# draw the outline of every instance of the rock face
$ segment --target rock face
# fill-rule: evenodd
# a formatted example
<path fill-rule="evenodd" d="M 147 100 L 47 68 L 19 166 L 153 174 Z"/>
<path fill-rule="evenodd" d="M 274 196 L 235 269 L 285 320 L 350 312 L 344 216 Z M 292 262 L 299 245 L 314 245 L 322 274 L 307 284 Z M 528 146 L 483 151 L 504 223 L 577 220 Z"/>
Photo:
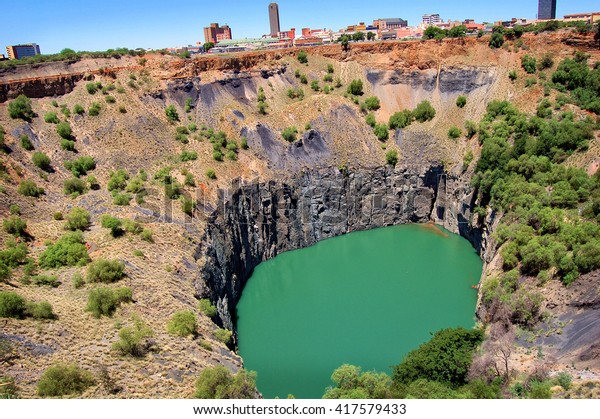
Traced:
<path fill-rule="evenodd" d="M 481 236 L 482 229 L 466 223 L 470 216 L 473 194 L 467 181 L 444 175 L 442 168 L 435 166 L 419 172 L 405 169 L 382 168 L 345 173 L 335 169 L 306 171 L 288 180 L 242 185 L 222 194 L 219 206 L 207 224 L 203 245 L 198 249 L 196 258 L 205 257 L 201 278 L 195 284 L 197 296 L 210 298 L 217 306 L 222 324 L 229 328 L 235 327 L 235 308 L 247 280 L 258 264 L 286 251 L 309 246 L 324 239 L 356 231 L 407 223 L 427 222 L 432 219 L 440 221 L 450 229 L 470 239 L 476 249 L 481 250 L 485 242 Z"/>

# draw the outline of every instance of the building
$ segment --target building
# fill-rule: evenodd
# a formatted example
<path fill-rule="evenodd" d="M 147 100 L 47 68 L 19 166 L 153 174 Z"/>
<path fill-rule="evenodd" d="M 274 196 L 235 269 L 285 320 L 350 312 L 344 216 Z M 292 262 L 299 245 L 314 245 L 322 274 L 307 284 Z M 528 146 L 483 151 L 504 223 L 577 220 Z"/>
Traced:
<path fill-rule="evenodd" d="M 280 31 L 277 35 L 278 38 L 281 39 L 288 39 L 292 41 L 296 38 L 295 29 L 296 28 L 291 28 L 290 30 L 286 31 Z"/>
<path fill-rule="evenodd" d="M 600 21 L 600 12 L 593 12 L 591 13 L 584 13 L 565 15 L 563 21 L 567 22 L 576 21 L 584 21 L 590 24 L 594 24 Z"/>
<path fill-rule="evenodd" d="M 269 13 L 270 29 L 270 33 L 271 37 L 277 37 L 280 30 L 280 23 L 278 7 L 278 3 L 270 3 L 268 7 Z"/>
<path fill-rule="evenodd" d="M 387 18 L 383 19 L 378 19 L 373 21 L 373 26 L 376 27 L 378 31 L 385 30 L 393 30 L 406 27 L 408 26 L 408 22 L 400 18 Z"/>
<path fill-rule="evenodd" d="M 220 27 L 218 23 L 211 23 L 209 27 L 204 27 L 204 32 L 205 42 L 211 42 L 214 44 L 224 40 L 232 40 L 232 35 L 231 28 L 227 25 Z"/>
<path fill-rule="evenodd" d="M 34 43 L 25 44 L 10 46 L 6 46 L 6 50 L 8 55 L 8 58 L 12 60 L 17 59 L 39 55 L 41 54 L 40 49 L 38 45 Z"/>
<path fill-rule="evenodd" d="M 556 0 L 539 0 L 538 7 L 538 20 L 551 20 L 556 18 Z"/>
<path fill-rule="evenodd" d="M 432 26 L 441 23 L 442 21 L 439 14 L 427 14 L 422 16 L 422 24 L 425 26 Z"/>

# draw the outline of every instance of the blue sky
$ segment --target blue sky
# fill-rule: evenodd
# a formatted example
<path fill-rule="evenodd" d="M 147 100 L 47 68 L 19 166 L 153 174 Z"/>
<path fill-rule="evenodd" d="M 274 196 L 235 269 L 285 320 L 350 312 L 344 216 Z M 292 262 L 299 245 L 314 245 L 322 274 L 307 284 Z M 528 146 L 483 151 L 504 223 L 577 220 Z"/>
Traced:
<path fill-rule="evenodd" d="M 117 47 L 140 48 L 159 48 L 192 44 L 203 40 L 203 27 L 212 22 L 231 25 L 234 38 L 247 37 L 258 37 L 267 32 L 269 27 L 267 7 L 270 1 L 254 1 L 126 0 L 69 0 L 41 1 L 14 0 L 5 2 L 0 13 L 0 46 L 31 42 L 39 43 L 42 53 L 55 53 L 66 47 L 76 50 L 104 50 Z M 400 17 L 408 20 L 410 25 L 417 25 L 424 13 L 439 13 L 444 20 L 472 18 L 478 21 L 492 21 L 514 17 L 535 18 L 537 13 L 537 0 L 512 0 L 492 1 L 470 0 L 382 0 L 376 1 L 354 0 L 279 0 L 281 29 L 309 27 L 338 29 L 362 21 L 369 23 L 380 17 Z M 600 11 L 598 0 L 558 0 L 557 16 L 579 12 Z"/>

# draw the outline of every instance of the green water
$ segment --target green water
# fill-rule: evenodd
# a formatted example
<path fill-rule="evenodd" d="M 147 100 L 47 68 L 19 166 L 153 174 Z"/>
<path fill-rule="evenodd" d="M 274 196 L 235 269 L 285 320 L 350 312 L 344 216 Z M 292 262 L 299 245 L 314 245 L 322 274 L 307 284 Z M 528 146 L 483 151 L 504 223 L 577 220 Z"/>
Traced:
<path fill-rule="evenodd" d="M 284 397 L 291 393 L 298 398 L 320 398 L 330 383 L 331 371 L 345 363 L 359 365 L 365 370 L 377 370 L 391 374 L 391 367 L 398 364 L 406 353 L 429 339 L 430 333 L 448 327 L 473 327 L 477 292 L 470 286 L 478 282 L 483 264 L 472 247 L 465 239 L 445 231 L 447 237 L 429 226 L 405 225 L 354 233 L 327 240 L 308 248 L 284 253 L 258 266 L 246 286 L 237 307 L 238 321 L 239 351 L 245 362 L 246 369 L 258 372 L 257 386 L 265 398 Z"/>

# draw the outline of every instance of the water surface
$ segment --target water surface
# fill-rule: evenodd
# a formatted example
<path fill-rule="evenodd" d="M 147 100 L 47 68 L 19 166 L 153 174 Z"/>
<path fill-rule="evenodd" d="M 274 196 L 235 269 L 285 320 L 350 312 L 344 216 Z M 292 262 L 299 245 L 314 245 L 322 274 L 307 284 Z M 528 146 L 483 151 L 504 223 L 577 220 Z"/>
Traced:
<path fill-rule="evenodd" d="M 391 367 L 398 364 L 405 354 L 430 338 L 430 333 L 448 327 L 473 327 L 477 292 L 470 286 L 477 283 L 481 274 L 482 262 L 469 243 L 461 237 L 431 226 L 405 225 L 354 233 L 322 241 L 311 247 L 285 253 L 259 265 L 248 282 L 237 307 L 238 321 L 239 351 L 244 360 L 246 369 L 256 371 L 258 388 L 266 398 L 284 398 L 291 394 L 298 398 L 320 398 L 331 383 L 330 376 L 334 369 L 345 363 L 359 365 L 365 370 L 376 370 L 391 373 Z"/>

